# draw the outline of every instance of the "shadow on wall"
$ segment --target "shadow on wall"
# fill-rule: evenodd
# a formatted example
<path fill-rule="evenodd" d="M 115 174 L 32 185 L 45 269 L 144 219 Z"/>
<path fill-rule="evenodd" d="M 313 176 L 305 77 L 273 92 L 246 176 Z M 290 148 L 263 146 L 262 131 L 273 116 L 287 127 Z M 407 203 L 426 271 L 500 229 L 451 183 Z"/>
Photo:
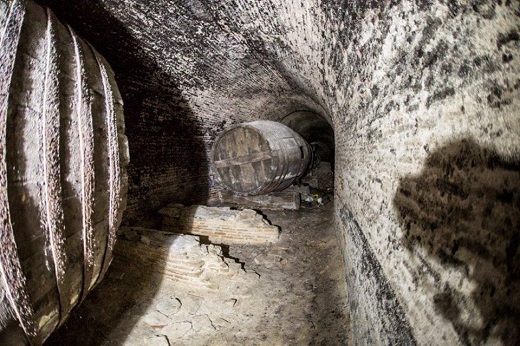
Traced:
<path fill-rule="evenodd" d="M 184 204 L 206 202 L 209 192 L 207 184 L 209 172 L 206 150 L 203 138 L 204 132 L 203 125 L 194 115 L 181 91 L 181 86 L 170 74 L 162 70 L 148 53 L 144 51 L 141 44 L 116 17 L 117 6 L 108 12 L 101 1 L 78 1 L 44 0 L 39 2 L 50 7 L 60 19 L 70 24 L 76 32 L 91 43 L 106 59 L 113 69 L 124 102 L 125 124 L 130 150 L 128 205 L 122 223 L 134 225 L 136 221 L 148 221 L 144 226 L 155 227 L 152 218 L 154 211 L 171 202 L 178 202 Z M 118 11 L 125 10 L 123 5 Z"/>
<path fill-rule="evenodd" d="M 124 103 L 126 130 L 130 152 L 128 206 L 123 223 L 135 225 L 138 220 L 142 227 L 144 218 L 151 221 L 143 226 L 153 227 L 153 211 L 173 200 L 187 203 L 191 201 L 206 200 L 209 187 L 199 181 L 207 182 L 208 170 L 205 146 L 202 140 L 200 124 L 183 98 L 178 87 L 168 74 L 164 72 L 140 49 L 140 45 L 124 27 L 96 1 L 81 1 L 69 2 L 48 0 L 39 2 L 50 7 L 60 19 L 70 24 L 76 32 L 91 43 L 107 60 L 113 69 Z M 131 263 L 123 262 L 118 254 L 121 240 L 116 243 L 114 260 L 105 278 L 87 297 L 82 305 L 74 309 L 65 324 L 49 338 L 46 345 L 83 345 L 102 344 L 115 339 L 123 343 L 134 326 L 149 307 L 162 281 L 161 275 L 151 275 L 150 272 L 161 272 L 165 262 L 164 258 L 156 257 L 153 262 L 142 262 L 138 257 Z"/>
<path fill-rule="evenodd" d="M 420 175 L 402 177 L 394 202 L 404 234 L 402 242 L 422 264 L 420 270 L 433 278 L 438 293 L 434 296 L 433 303 L 438 313 L 452 324 L 463 344 L 479 344 L 492 339 L 501 341 L 506 345 L 520 345 L 520 161 L 508 162 L 500 158 L 495 152 L 481 147 L 472 140 L 462 140 L 440 148 L 429 155 Z M 433 267 L 442 267 L 442 271 L 436 271 Z"/>

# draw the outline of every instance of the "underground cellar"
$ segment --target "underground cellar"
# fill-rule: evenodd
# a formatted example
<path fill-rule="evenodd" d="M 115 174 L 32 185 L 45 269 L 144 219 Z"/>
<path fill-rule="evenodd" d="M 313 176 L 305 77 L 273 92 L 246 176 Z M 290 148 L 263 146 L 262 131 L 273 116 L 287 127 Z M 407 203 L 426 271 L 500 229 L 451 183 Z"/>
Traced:
<path fill-rule="evenodd" d="M 60 344 L 75 338 L 88 344 L 118 343 L 151 344 L 493 344 L 516 345 L 520 339 L 520 90 L 520 4 L 516 1 L 446 1 L 436 0 L 358 1 L 198 0 L 141 2 L 104 0 L 84 1 L 43 0 L 34 2 L 0 0 L 0 109 L 2 290 L 0 305 L 0 332 L 2 343 Z M 266 120 L 284 124 L 301 135 L 334 175 L 330 194 L 309 188 L 328 175 L 326 167 L 306 176 L 276 198 L 236 196 L 223 188 L 212 167 L 211 151 L 217 136 L 234 125 Z M 214 243 L 209 236 L 174 232 L 182 227 L 202 229 L 214 208 L 227 210 L 220 223 L 250 232 L 258 226 L 269 240 L 262 244 L 227 244 L 222 236 Z M 182 283 L 180 263 L 192 266 L 190 281 Z M 305 196 L 299 210 L 290 210 L 295 194 Z M 285 202 L 287 210 L 269 210 L 261 205 Z M 78 194 L 77 199 L 64 199 L 65 194 Z M 67 254 L 68 247 L 76 247 L 75 256 Z M 76 218 L 68 217 L 68 210 L 77 210 Z M 279 227 L 276 235 L 267 226 Z"/>

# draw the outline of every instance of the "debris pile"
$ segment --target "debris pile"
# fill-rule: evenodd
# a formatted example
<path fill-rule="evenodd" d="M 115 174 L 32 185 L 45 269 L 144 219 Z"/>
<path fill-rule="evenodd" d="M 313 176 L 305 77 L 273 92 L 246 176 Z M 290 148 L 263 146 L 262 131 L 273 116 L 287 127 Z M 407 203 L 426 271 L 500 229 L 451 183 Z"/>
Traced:
<path fill-rule="evenodd" d="M 150 271 L 167 279 L 187 284 L 192 287 L 218 290 L 217 280 L 213 280 L 214 275 L 232 277 L 243 272 L 240 264 L 225 258 L 221 247 L 213 244 L 206 245 L 200 243 L 200 238 L 196 236 L 176 234 L 167 232 L 136 227 L 122 227 L 119 231 L 120 238 L 115 250 L 118 259 L 130 264 L 137 264 L 142 267 L 148 265 Z"/>

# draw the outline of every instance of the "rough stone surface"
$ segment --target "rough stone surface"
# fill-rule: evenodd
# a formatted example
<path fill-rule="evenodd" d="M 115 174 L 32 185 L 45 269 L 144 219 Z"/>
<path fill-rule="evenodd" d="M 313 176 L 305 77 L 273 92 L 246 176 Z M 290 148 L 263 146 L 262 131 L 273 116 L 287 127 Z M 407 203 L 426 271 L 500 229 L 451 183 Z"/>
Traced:
<path fill-rule="evenodd" d="M 125 261 L 130 269 L 136 266 L 150 266 L 150 274 L 160 275 L 165 279 L 183 283 L 191 287 L 195 287 L 215 290 L 219 289 L 217 277 L 231 277 L 237 275 L 241 272 L 241 267 L 233 261 L 226 261 L 223 256 L 222 250 L 220 246 L 200 244 L 200 240 L 197 236 L 176 234 L 134 227 L 130 228 L 121 228 L 122 237 L 117 248 L 117 255 L 121 261 Z"/>
<path fill-rule="evenodd" d="M 520 2 L 507 0 L 431 1 L 349 1 L 245 0 L 209 2 L 196 0 L 143 2 L 106 0 L 93 2 L 45 0 L 52 8 L 100 50 L 115 69 L 127 110 L 127 130 L 132 158 L 128 220 L 173 201 L 188 203 L 192 198 L 203 199 L 212 193 L 206 154 L 216 134 L 225 126 L 235 122 L 262 119 L 279 120 L 295 110 L 307 110 L 321 115 L 333 124 L 335 136 L 335 185 L 336 223 L 344 251 L 353 321 L 361 321 L 353 331 L 357 343 L 398 341 L 423 344 L 492 343 L 519 344 L 518 322 L 518 281 L 518 165 L 520 158 Z"/>
<path fill-rule="evenodd" d="M 237 275 L 213 277 L 220 290 L 209 290 L 198 285 L 189 286 L 159 275 L 150 275 L 151 272 L 161 272 L 166 260 L 175 260 L 182 252 L 182 248 L 170 248 L 175 257 L 164 258 L 158 255 L 155 262 L 135 258 L 133 267 L 116 255 L 122 242 L 117 242 L 115 259 L 108 276 L 93 292 L 62 328 L 50 338 L 48 345 L 184 345 L 188 346 L 217 345 L 241 346 L 246 345 L 348 345 L 351 338 L 348 327 L 349 319 L 341 254 L 333 225 L 333 202 L 323 207 L 296 211 L 267 211 L 267 216 L 283 228 L 280 241 L 276 244 L 254 245 L 231 245 L 225 248 L 226 262 L 234 260 L 246 270 Z M 270 259 L 270 263 L 256 261 L 255 257 Z M 158 245 L 152 242 L 146 247 Z M 120 273 L 126 273 L 121 279 Z"/>
<path fill-rule="evenodd" d="M 193 206 L 185 208 L 177 204 L 173 204 L 159 210 L 159 213 L 163 216 L 162 229 L 168 231 L 179 233 L 193 234 L 207 237 L 209 241 L 215 244 L 262 244 L 279 241 L 279 227 L 270 224 L 269 220 L 265 219 L 263 215 L 252 209 L 234 210 L 228 207 L 219 207 Z"/>

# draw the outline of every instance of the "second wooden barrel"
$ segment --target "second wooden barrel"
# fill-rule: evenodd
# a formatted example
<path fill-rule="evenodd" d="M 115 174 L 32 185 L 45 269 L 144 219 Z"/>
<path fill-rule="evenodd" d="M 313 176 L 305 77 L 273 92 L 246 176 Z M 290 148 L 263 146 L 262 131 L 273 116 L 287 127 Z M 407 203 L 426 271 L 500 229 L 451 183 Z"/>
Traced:
<path fill-rule="evenodd" d="M 286 126 L 278 122 L 262 120 L 235 125 L 227 129 L 217 137 L 213 146 L 211 157 L 217 181 L 233 192 L 243 195 L 258 195 L 281 190 L 289 186 L 298 178 L 305 174 L 312 161 L 312 152 L 307 142 L 298 134 Z"/>

